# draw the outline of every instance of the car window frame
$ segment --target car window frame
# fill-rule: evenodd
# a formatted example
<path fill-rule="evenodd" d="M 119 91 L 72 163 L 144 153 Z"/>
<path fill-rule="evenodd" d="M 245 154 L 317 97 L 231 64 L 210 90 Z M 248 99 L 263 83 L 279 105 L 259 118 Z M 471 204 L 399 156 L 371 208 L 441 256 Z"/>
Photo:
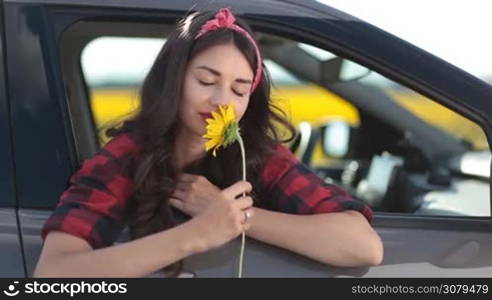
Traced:
<path fill-rule="evenodd" d="M 11 130 L 10 103 L 8 97 L 6 77 L 5 54 L 5 37 L 3 23 L 3 8 L 0 4 L 0 31 L 1 35 L 0 40 L 0 141 L 3 141 L 0 145 L 0 166 L 3 166 L 0 169 L 0 208 L 11 208 L 17 206 L 15 195 L 15 178 L 13 162 L 13 158 Z"/>

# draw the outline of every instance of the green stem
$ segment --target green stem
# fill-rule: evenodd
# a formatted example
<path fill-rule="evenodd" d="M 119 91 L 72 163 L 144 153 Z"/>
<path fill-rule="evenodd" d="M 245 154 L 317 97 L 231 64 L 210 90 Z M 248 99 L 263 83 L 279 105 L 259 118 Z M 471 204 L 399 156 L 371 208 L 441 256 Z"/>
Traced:
<path fill-rule="evenodd" d="M 244 143 L 238 129 L 236 133 L 237 134 L 237 138 L 240 146 L 242 158 L 242 177 L 243 181 L 246 181 L 246 157 Z M 245 193 L 243 193 L 243 196 L 245 196 Z"/>
<path fill-rule="evenodd" d="M 240 146 L 242 159 L 242 173 L 243 181 L 246 181 L 246 157 L 244 143 L 239 131 L 239 127 L 236 132 L 238 142 Z M 245 243 L 245 233 L 243 230 L 242 234 L 242 238 L 240 256 L 239 265 L 238 278 L 242 278 L 242 272 L 243 262 Z M 245 193 L 243 193 L 243 197 L 246 197 Z"/>

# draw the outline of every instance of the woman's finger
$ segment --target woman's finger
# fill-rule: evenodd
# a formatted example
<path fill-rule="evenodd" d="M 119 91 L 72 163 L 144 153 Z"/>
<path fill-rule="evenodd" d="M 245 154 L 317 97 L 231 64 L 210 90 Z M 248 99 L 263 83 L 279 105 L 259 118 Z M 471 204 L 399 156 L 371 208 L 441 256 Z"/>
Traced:
<path fill-rule="evenodd" d="M 174 198 L 169 198 L 169 204 L 173 207 L 178 209 L 184 212 L 184 206 L 185 206 L 184 202 L 178 199 Z"/>
<path fill-rule="evenodd" d="M 223 192 L 227 198 L 234 198 L 243 193 L 248 193 L 252 190 L 252 186 L 249 182 L 245 181 L 240 181 L 223 190 Z"/>
<path fill-rule="evenodd" d="M 244 215 L 244 219 L 242 223 L 244 224 L 245 223 L 249 222 L 253 216 L 253 209 L 249 208 L 248 209 L 242 210 L 242 211 Z"/>
<path fill-rule="evenodd" d="M 176 189 L 171 196 L 173 198 L 175 198 L 182 201 L 187 199 L 187 193 L 181 190 Z"/>
<path fill-rule="evenodd" d="M 251 228 L 251 224 L 250 222 L 246 222 L 242 224 L 242 228 L 243 230 L 241 231 L 245 231 L 249 230 L 250 226 Z"/>
<path fill-rule="evenodd" d="M 248 197 L 241 197 L 235 200 L 234 203 L 234 207 L 235 205 L 238 209 L 243 210 L 249 209 L 253 205 L 253 201 L 252 198 L 247 196 Z"/>
<path fill-rule="evenodd" d="M 176 184 L 175 189 L 177 190 L 186 191 L 190 189 L 190 184 L 189 182 L 179 181 Z"/>

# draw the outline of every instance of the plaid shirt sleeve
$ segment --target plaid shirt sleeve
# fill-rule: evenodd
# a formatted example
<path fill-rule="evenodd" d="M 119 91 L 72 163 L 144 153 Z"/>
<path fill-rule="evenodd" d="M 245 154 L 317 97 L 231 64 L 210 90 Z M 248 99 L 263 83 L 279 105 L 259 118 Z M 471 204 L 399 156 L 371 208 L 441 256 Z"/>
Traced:
<path fill-rule="evenodd" d="M 136 152 L 138 146 L 129 134 L 121 134 L 113 139 L 107 144 L 91 159 L 85 160 L 81 168 L 74 174 L 70 178 L 68 189 L 63 192 L 56 208 L 43 226 L 41 235 L 44 241 L 49 231 L 55 230 L 65 232 L 84 239 L 95 249 L 111 245 L 123 228 L 124 216 L 127 201 L 131 195 L 133 188 L 132 177 Z"/>
<path fill-rule="evenodd" d="M 273 155 L 268 159 L 262 173 L 262 182 L 268 202 L 266 206 L 277 211 L 294 214 L 314 214 L 335 212 L 339 212 L 347 210 L 355 210 L 360 212 L 371 224 L 373 213 L 369 206 L 358 200 L 353 199 L 347 191 L 335 185 L 326 183 L 312 171 L 304 165 L 284 146 L 278 145 L 275 150 Z"/>

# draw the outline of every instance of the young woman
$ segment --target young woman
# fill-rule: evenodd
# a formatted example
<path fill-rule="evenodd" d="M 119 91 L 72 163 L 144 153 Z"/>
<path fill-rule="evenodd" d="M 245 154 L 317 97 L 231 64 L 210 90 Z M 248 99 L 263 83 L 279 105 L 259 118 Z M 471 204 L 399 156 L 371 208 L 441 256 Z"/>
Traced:
<path fill-rule="evenodd" d="M 353 199 L 342 189 L 326 183 L 303 165 L 284 147 L 277 130 L 281 124 L 292 132 L 292 128 L 270 102 L 270 81 L 251 30 L 244 22 L 236 19 L 227 7 L 216 13 L 194 13 L 181 21 L 165 43 L 142 86 L 140 112 L 120 127 L 107 131 L 113 139 L 92 158 L 85 161 L 80 170 L 71 177 L 69 187 L 62 195 L 58 206 L 42 228 L 44 244 L 34 276 L 53 277 L 69 276 L 82 277 L 140 277 L 164 268 L 179 272 L 179 262 L 188 256 L 215 248 L 235 238 L 244 231 L 250 237 L 300 254 L 321 262 L 337 266 L 377 265 L 382 261 L 383 249 L 380 238 L 370 225 L 372 213 L 369 207 Z M 233 103 L 247 151 L 248 181 L 241 181 L 240 147 L 231 146 L 220 150 L 216 158 L 204 150 L 206 121 L 219 106 Z M 124 226 L 129 226 L 132 239 L 125 243 L 112 245 Z M 189 217 L 188 221 L 178 224 L 175 217 L 179 212 Z"/>

